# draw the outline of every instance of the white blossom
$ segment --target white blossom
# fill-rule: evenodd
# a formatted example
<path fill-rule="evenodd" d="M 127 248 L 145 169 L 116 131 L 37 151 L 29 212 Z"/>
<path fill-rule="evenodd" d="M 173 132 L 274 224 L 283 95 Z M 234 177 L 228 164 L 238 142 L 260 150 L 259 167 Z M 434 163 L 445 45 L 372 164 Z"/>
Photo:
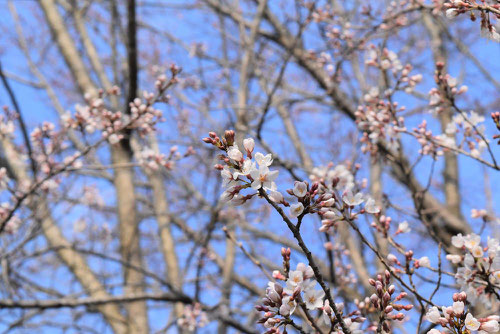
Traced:
<path fill-rule="evenodd" d="M 281 307 L 280 308 L 280 314 L 284 316 L 288 316 L 293 314 L 296 308 L 296 304 L 297 305 L 295 300 L 292 300 L 290 296 L 287 296 L 283 298 Z"/>
<path fill-rule="evenodd" d="M 262 153 L 258 152 L 255 155 L 255 159 L 258 165 L 261 166 L 269 166 L 271 165 L 273 161 L 272 154 L 268 154 L 264 156 Z"/>
<path fill-rule="evenodd" d="M 280 192 L 276 191 L 271 191 L 269 195 L 269 197 L 272 201 L 276 203 L 280 203 L 284 201 L 283 195 Z"/>
<path fill-rule="evenodd" d="M 295 182 L 293 190 L 293 194 L 298 197 L 300 198 L 304 197 L 307 193 L 307 187 L 306 183 L 302 182 Z"/>
<path fill-rule="evenodd" d="M 252 138 L 248 138 L 243 140 L 243 145 L 246 151 L 252 153 L 254 149 L 255 145 L 254 139 Z"/>
<path fill-rule="evenodd" d="M 290 215 L 293 217 L 298 217 L 299 215 L 303 213 L 304 208 L 303 204 L 299 202 L 300 203 L 298 203 L 291 205 L 290 210 Z"/>
<path fill-rule="evenodd" d="M 380 212 L 380 208 L 377 206 L 375 201 L 373 198 L 369 198 L 366 202 L 364 207 L 366 212 L 374 214 Z"/>
<path fill-rule="evenodd" d="M 449 18 L 450 19 L 455 17 L 459 15 L 458 10 L 453 8 L 449 8 L 451 9 L 447 9 L 445 14 L 447 18 Z"/>
<path fill-rule="evenodd" d="M 490 320 L 486 322 L 484 322 L 482 323 L 480 329 L 489 333 L 497 333 L 500 329 L 499 322 L 496 320 Z"/>
<path fill-rule="evenodd" d="M 457 264 L 461 262 L 462 261 L 462 257 L 460 255 L 448 254 L 447 256 L 446 254 L 446 259 L 447 259 L 453 263 L 453 264 Z"/>
<path fill-rule="evenodd" d="M 278 175 L 279 171 L 270 171 L 266 165 L 260 165 L 259 169 L 255 169 L 249 172 L 251 176 L 254 181 L 252 182 L 251 187 L 256 190 L 261 188 L 272 190 L 276 190 L 276 185 L 274 182 Z"/>
<path fill-rule="evenodd" d="M 452 237 L 451 239 L 452 245 L 458 248 L 462 248 L 464 245 L 465 240 L 464 239 L 461 233 L 460 233 L 457 235 Z"/>
<path fill-rule="evenodd" d="M 480 326 L 480 322 L 469 313 L 467 313 L 465 321 L 466 328 L 470 330 L 478 330 Z"/>
<path fill-rule="evenodd" d="M 438 322 L 440 317 L 441 317 L 439 310 L 436 306 L 432 306 L 428 311 L 425 316 L 426 320 L 430 321 L 432 323 L 436 323 Z"/>
<path fill-rule="evenodd" d="M 229 148 L 227 152 L 229 158 L 235 161 L 240 162 L 242 159 L 243 161 L 243 154 L 236 145 L 234 145 Z"/>
<path fill-rule="evenodd" d="M 323 290 L 316 290 L 310 289 L 304 292 L 304 301 L 306 305 L 307 309 L 313 310 L 319 308 L 323 306 L 323 299 L 324 295 L 325 295 Z"/>
<path fill-rule="evenodd" d="M 356 193 L 355 196 L 349 188 L 344 194 L 342 198 L 343 198 L 344 203 L 345 203 L 350 206 L 356 206 L 362 203 L 363 203 L 364 199 L 363 198 L 363 194 L 359 193 Z"/>
<path fill-rule="evenodd" d="M 457 315 L 461 315 L 463 313 L 465 305 L 464 304 L 462 301 L 457 301 L 452 304 L 452 306 L 453 312 Z"/>
<path fill-rule="evenodd" d="M 474 248 L 475 246 L 479 245 L 480 241 L 480 236 L 473 233 L 471 233 L 464 237 L 464 245 L 470 250 Z"/>
<path fill-rule="evenodd" d="M 407 233 L 411 231 L 411 229 L 407 221 L 402 221 L 404 222 L 399 223 L 398 228 L 399 233 Z"/>
<path fill-rule="evenodd" d="M 430 261 L 428 257 L 426 256 L 422 257 L 418 260 L 420 266 L 423 267 L 430 267 Z"/>
<path fill-rule="evenodd" d="M 474 257 L 479 258 L 483 256 L 483 249 L 479 244 L 471 249 L 471 252 Z"/>

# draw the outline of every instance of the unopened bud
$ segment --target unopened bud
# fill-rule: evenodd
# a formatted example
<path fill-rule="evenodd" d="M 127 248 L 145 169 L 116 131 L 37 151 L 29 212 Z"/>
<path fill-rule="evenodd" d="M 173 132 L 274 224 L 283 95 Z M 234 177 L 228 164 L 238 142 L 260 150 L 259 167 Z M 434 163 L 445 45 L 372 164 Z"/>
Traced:
<path fill-rule="evenodd" d="M 402 292 L 394 299 L 397 301 L 398 301 L 402 299 L 407 296 L 407 293 L 406 292 Z"/>
<path fill-rule="evenodd" d="M 382 299 L 385 305 L 388 304 L 388 303 L 391 299 L 390 294 L 387 292 L 385 292 L 382 297 Z"/>
<path fill-rule="evenodd" d="M 385 270 L 386 285 L 387 284 L 390 282 L 390 272 L 387 270 Z"/>
<path fill-rule="evenodd" d="M 226 140 L 228 146 L 233 146 L 234 142 L 235 132 L 232 130 L 226 130 L 224 136 Z"/>

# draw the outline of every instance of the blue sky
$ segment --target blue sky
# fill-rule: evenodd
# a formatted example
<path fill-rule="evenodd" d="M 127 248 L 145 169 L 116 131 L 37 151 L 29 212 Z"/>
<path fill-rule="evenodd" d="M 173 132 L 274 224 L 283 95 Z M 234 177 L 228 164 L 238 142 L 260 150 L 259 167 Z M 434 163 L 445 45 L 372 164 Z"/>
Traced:
<path fill-rule="evenodd" d="M 307 103 L 292 108 L 291 113 L 301 136 L 311 150 L 315 164 L 324 165 L 331 161 L 338 163 L 352 157 L 352 145 L 343 143 L 338 139 L 349 137 L 355 129 L 352 122 L 338 115 L 338 125 L 333 132 L 326 131 L 325 120 L 334 125 L 331 108 Z M 145 8 L 140 11 L 140 18 L 147 18 L 148 23 L 161 30 L 170 32 L 187 44 L 203 42 L 207 44 L 207 54 L 219 55 L 220 47 L 217 30 L 206 22 L 206 13 L 199 11 L 183 12 L 169 9 Z M 488 116 L 488 112 L 498 110 L 498 91 L 486 82 L 475 66 L 465 58 L 456 54 L 450 45 L 450 73 L 470 88 L 466 96 L 460 98 L 459 104 L 467 110 L 474 108 L 476 104 L 484 104 L 488 136 L 493 134 L 494 129 Z M 460 179 L 463 202 L 462 213 L 470 220 L 475 231 L 481 227 L 478 221 L 469 219 L 470 208 L 485 208 L 483 167 L 466 157 L 459 157 Z M 478 38 L 478 23 L 458 19 L 461 29 L 452 24 L 453 32 L 470 45 L 471 51 L 499 82 L 500 64 L 494 60 L 500 56 L 500 45 Z M 50 106 L 46 94 L 41 90 L 31 88 L 13 80 L 9 80 L 18 98 L 24 118 L 31 129 L 46 120 L 54 121 L 56 114 Z M 197 75 L 200 64 L 206 66 L 204 74 L 206 81 L 217 83 L 219 73 L 208 60 L 200 62 L 188 56 L 187 51 L 157 37 L 156 43 L 165 43 L 159 58 L 164 65 L 174 62 L 184 68 L 184 75 Z M 404 43 L 410 32 L 403 30 L 399 35 L 399 40 L 389 41 L 388 48 L 404 52 L 401 60 L 415 65 L 414 73 L 423 73 L 427 79 L 417 87 L 417 91 L 426 94 L 433 85 L 432 77 L 433 65 L 428 51 L 415 56 L 410 52 L 406 52 Z M 272 142 L 272 148 L 281 155 L 291 160 L 297 159 L 288 140 L 283 138 L 283 125 L 272 108 L 269 114 L 269 120 L 264 128 L 264 138 Z M 5 71 L 26 73 L 26 63 L 21 53 L 17 51 L 7 34 L 0 38 L 0 60 Z M 435 245 L 430 241 L 424 242 L 409 235 L 398 238 L 406 247 L 415 249 L 416 257 L 435 254 Z M 386 174 L 384 178 L 384 188 L 401 206 L 411 208 L 412 204 L 407 192 L 399 186 Z M 58 207 L 55 214 L 67 228 L 66 233 L 71 236 L 70 228 L 77 218 L 90 215 L 84 208 L 72 208 L 67 212 Z M 26 30 L 36 35 L 48 30 L 40 26 L 40 32 L 32 31 L 34 24 L 28 20 L 33 17 L 33 4 L 27 1 L 15 1 L 20 16 L 26 19 Z M 183 145 L 178 139 L 179 132 L 167 123 L 160 127 L 162 146 L 166 151 L 172 143 Z M 323 254 L 322 241 L 318 243 L 317 221 L 309 219 L 304 223 L 315 227 L 305 232 L 305 239 L 318 254 Z M 193 171 L 190 176 L 208 198 L 217 189 L 218 179 L 213 179 L 207 183 L 207 179 Z M 487 170 L 493 203 L 500 201 L 500 176 L 498 172 Z M 70 282 L 69 274 L 64 270 L 58 270 L 54 274 L 41 277 L 39 283 L 57 287 L 57 279 Z M 414 127 L 425 117 L 434 131 L 440 128 L 429 113 L 407 118 L 408 129 Z M 432 161 L 428 157 L 423 159 L 416 170 L 417 177 L 422 183 L 426 182 Z M 289 233 L 273 212 L 264 226 L 290 237 Z M 263 242 L 258 245 L 265 251 L 267 257 L 279 263 L 279 245 Z M 13 28 L 12 19 L 8 12 L 6 2 L 1 1 L 0 6 L 3 21 L 0 26 L 4 30 Z M 211 119 L 220 125 L 230 123 L 226 116 L 229 111 L 214 108 L 210 113 Z M 164 324 L 166 315 L 161 308 L 152 308 L 151 321 L 155 328 Z M 416 159 L 419 145 L 413 138 L 404 138 L 404 144 L 407 152 L 412 159 Z M 321 41 L 316 36 L 316 27 L 312 27 L 305 35 L 307 48 L 315 48 Z M 198 228 L 206 224 L 206 211 L 186 218 L 192 226 Z M 423 106 L 427 103 L 402 94 L 395 99 L 410 107 Z M 90 181 L 98 185 L 109 204 L 113 203 L 114 194 L 106 182 Z M 192 127 L 198 129 L 206 120 L 189 107 L 185 106 L 192 119 Z M 292 63 L 287 72 L 287 79 L 299 81 L 304 74 Z M 279 181 L 280 189 L 290 188 L 292 179 L 282 170 Z M 193 100 L 198 102 L 207 95 L 203 92 L 187 89 L 186 94 Z M 443 294 L 435 300 L 447 305 L 451 300 L 452 290 L 442 289 Z M 150 88 L 152 83 L 145 68 L 141 73 L 142 88 Z M 62 96 L 64 107 L 72 111 L 76 102 L 72 97 Z M 203 300 L 209 304 L 218 298 L 218 291 L 207 291 Z M 358 176 L 367 178 L 366 168 L 369 162 L 366 156 L 360 156 L 358 160 L 365 167 Z M 172 108 L 165 108 L 166 117 L 178 121 L 180 115 Z M 249 213 L 246 219 L 257 224 L 263 224 L 261 215 Z M 145 231 L 154 231 L 154 223 L 145 219 L 141 228 Z M 255 270 L 255 282 L 264 288 L 266 280 Z M 323 147 L 322 136 L 339 144 L 335 147 Z M 0 105 L 10 104 L 4 90 L 0 88 Z M 248 262 L 240 261 L 235 269 L 239 271 L 248 270 Z M 435 181 L 440 181 L 441 160 L 436 163 Z M 52 61 L 57 49 L 53 47 L 47 51 L 47 61 Z M 150 268 L 156 267 L 161 259 L 158 255 L 150 260 Z M 77 183 L 71 188 L 70 193 L 78 196 L 81 184 Z M 223 256 L 224 252 L 223 243 L 214 242 L 215 247 Z M 54 320 L 68 315 L 62 311 L 56 310 Z M 140 41 L 147 40 L 151 34 L 142 30 Z M 50 73 L 46 66 L 44 74 L 56 79 L 59 73 Z M 66 287 L 68 291 L 80 289 L 74 282 Z M 259 87 L 253 82 L 251 88 L 251 94 L 257 94 Z M 314 92 L 316 84 L 307 82 L 303 84 Z M 181 167 L 189 168 L 193 160 L 179 163 Z M 96 269 L 104 264 L 96 259 L 91 263 Z M 292 260 L 292 268 L 303 258 L 294 256 Z M 434 187 L 433 194 L 442 200 L 443 195 Z M 188 255 L 179 247 L 181 262 Z M 60 333 L 47 326 L 43 333 Z M 182 202 L 172 208 L 182 213 Z M 427 293 L 431 287 L 423 285 L 421 290 Z M 44 242 L 40 239 L 32 247 L 38 247 Z M 397 213 L 389 212 L 396 221 L 399 217 Z M 146 43 L 138 45 L 141 50 L 147 49 Z M 84 315 L 91 321 L 97 317 L 93 315 Z M 237 75 L 233 73 L 232 80 L 237 85 Z M 116 239 L 108 247 L 117 248 Z M 186 292 L 192 291 L 192 285 L 187 284 Z M 238 57 L 237 52 L 231 51 L 231 57 Z M 363 223 L 363 230 L 368 232 L 367 224 Z M 422 226 L 417 226 L 414 230 L 423 231 Z M 242 299 L 241 295 L 234 298 L 235 302 Z M 431 257 L 432 265 L 436 266 L 436 260 Z M 498 155 L 498 146 L 494 146 L 494 152 Z M 111 226 L 115 223 L 112 217 L 109 222 Z M 203 137 L 206 133 L 198 133 L 199 138 Z M 63 74 L 60 83 L 65 85 Z M 193 277 L 193 273 L 189 272 L 186 277 Z M 101 217 L 94 217 L 98 224 Z M 497 101 L 497 109 L 491 106 Z M 100 153 L 105 157 L 106 149 Z M 217 235 L 223 235 L 219 228 Z M 418 44 L 426 41 L 414 41 Z"/>

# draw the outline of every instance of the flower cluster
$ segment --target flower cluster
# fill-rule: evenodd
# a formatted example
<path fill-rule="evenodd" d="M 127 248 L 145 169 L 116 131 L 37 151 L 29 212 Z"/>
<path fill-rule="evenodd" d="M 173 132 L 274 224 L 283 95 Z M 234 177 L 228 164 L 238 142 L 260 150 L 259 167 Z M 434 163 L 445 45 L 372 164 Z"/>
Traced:
<path fill-rule="evenodd" d="M 458 83 L 457 79 L 453 77 L 449 74 L 445 72 L 445 64 L 442 62 L 436 62 L 436 70 L 434 75 L 434 79 L 438 87 L 432 88 L 429 92 L 429 106 L 433 107 L 432 112 L 439 113 L 454 103 L 455 97 L 465 93 L 468 89 L 468 87 L 464 85 L 458 88 Z"/>
<path fill-rule="evenodd" d="M 391 321 L 400 321 L 404 320 L 405 316 L 402 312 L 392 313 L 395 311 L 401 311 L 403 310 L 408 311 L 413 308 L 413 304 L 404 305 L 397 303 L 407 296 L 407 293 L 402 292 L 396 296 L 394 296 L 396 289 L 394 285 L 390 283 L 390 273 L 386 270 L 383 276 L 381 275 L 377 275 L 377 280 L 370 278 L 369 282 L 371 286 L 375 287 L 376 292 L 370 296 L 370 301 L 373 306 L 379 313 L 378 324 L 384 331 L 389 333 L 391 330 Z"/>
<path fill-rule="evenodd" d="M 460 266 L 457 270 L 455 277 L 462 290 L 466 291 L 470 303 L 474 304 L 478 301 L 485 305 L 491 305 L 493 301 L 500 290 L 500 249 L 499 240 L 488 237 L 487 243 L 487 247 L 481 246 L 481 236 L 474 234 L 470 234 L 465 236 L 459 235 L 452 237 L 452 244 L 463 251 L 463 255 L 459 255 L 451 254 L 447 255 L 447 259 Z"/>
<path fill-rule="evenodd" d="M 388 147 L 395 151 L 399 146 L 399 133 L 405 129 L 402 118 L 394 118 L 397 113 L 404 110 L 404 107 L 399 107 L 397 102 L 392 103 L 378 98 L 378 89 L 371 89 L 369 94 L 365 95 L 365 100 L 366 104 L 357 108 L 356 113 L 356 122 L 359 129 L 363 132 L 360 140 L 363 144 L 362 149 L 363 152 L 370 152 L 375 155 L 378 151 L 377 143 L 382 142 L 387 143 Z"/>
<path fill-rule="evenodd" d="M 410 93 L 414 90 L 415 86 L 421 82 L 423 78 L 422 74 L 416 74 L 410 75 L 410 73 L 413 69 L 412 65 L 408 64 L 403 66 L 396 53 L 393 51 L 386 48 L 379 50 L 373 45 L 370 45 L 366 54 L 365 64 L 377 68 L 381 71 L 385 71 L 390 70 L 395 81 L 393 88 L 384 92 L 384 96 L 387 97 L 391 95 L 394 91 L 401 90 Z M 365 95 L 364 102 L 370 102 L 375 97 L 379 97 L 372 94 Z"/>
<path fill-rule="evenodd" d="M 149 133 L 155 131 L 155 125 L 159 122 L 163 120 L 162 115 L 162 111 L 153 107 L 155 100 L 155 94 L 150 92 L 145 91 L 143 94 L 143 99 L 136 98 L 129 104 L 130 110 L 130 114 L 129 118 L 125 118 L 125 121 L 128 121 L 127 129 L 133 129 L 137 131 L 139 135 L 144 136 Z"/>
<path fill-rule="evenodd" d="M 376 214 L 380 212 L 380 208 L 376 205 L 374 200 L 368 195 L 355 191 L 354 175 L 343 165 L 338 165 L 331 170 L 332 166 L 314 168 L 310 177 L 312 185 L 305 181 L 296 181 L 293 188 L 286 190 L 288 194 L 296 198 L 297 203 L 291 204 L 284 200 L 283 195 L 277 191 L 271 190 L 269 197 L 273 202 L 286 206 L 290 206 L 290 216 L 300 218 L 308 213 L 317 213 L 322 220 L 322 225 L 319 231 L 327 232 L 339 222 L 347 218 L 354 219 L 358 213 L 367 213 Z M 364 203 L 364 207 L 355 214 L 351 211 Z"/>
<path fill-rule="evenodd" d="M 141 98 L 137 97 L 128 105 L 130 113 L 126 114 L 120 111 L 115 111 L 109 110 L 106 104 L 106 97 L 113 101 L 120 93 L 120 89 L 115 86 L 107 91 L 100 90 L 94 95 L 89 93 L 85 94 L 85 105 L 76 104 L 74 116 L 68 112 L 62 116 L 62 123 L 65 128 L 79 130 L 83 133 L 92 134 L 97 130 L 101 131 L 102 137 L 107 139 L 112 144 L 117 144 L 123 137 L 122 130 L 135 130 L 139 135 L 143 136 L 155 130 L 155 125 L 159 122 L 163 120 L 161 110 L 155 108 L 154 104 L 159 101 L 168 102 L 168 96 L 164 95 L 167 89 L 178 81 L 177 76 L 180 70 L 173 65 L 170 69 L 171 75 L 169 80 L 166 75 L 160 75 L 155 82 L 156 93 L 144 91 Z"/>
<path fill-rule="evenodd" d="M 355 191 L 354 175 L 343 165 L 338 165 L 333 169 L 323 167 L 314 169 L 310 178 L 314 182 L 307 194 L 309 202 L 308 212 L 316 213 L 322 218 L 322 225 L 319 231 L 327 232 L 345 218 L 354 219 L 358 213 L 362 213 L 379 214 L 380 208 L 376 205 L 375 200 L 368 195 Z M 364 207 L 355 214 L 352 210 L 364 203 Z"/>
<path fill-rule="evenodd" d="M 38 168 L 42 173 L 49 174 L 51 170 L 61 165 L 64 161 L 56 161 L 56 155 L 66 148 L 68 144 L 64 141 L 67 139 L 63 131 L 56 130 L 56 126 L 52 123 L 48 122 L 43 122 L 40 126 L 35 128 L 31 133 L 31 142 L 33 150 L 33 154 L 32 159 L 34 159 Z M 79 163 L 74 160 L 69 163 L 68 166 L 77 166 Z M 71 157 L 67 157 L 69 161 Z"/>
<path fill-rule="evenodd" d="M 379 52 L 373 44 L 371 46 L 367 53 L 367 58 L 365 62 L 366 65 L 376 67 L 383 70 L 391 70 L 393 74 L 396 74 L 404 68 L 396 53 L 393 51 L 385 48 Z"/>
<path fill-rule="evenodd" d="M 308 310 L 322 309 L 324 294 L 323 290 L 315 290 L 317 282 L 313 279 L 314 275 L 312 268 L 302 263 L 298 263 L 295 271 L 284 272 L 287 276 L 275 271 L 272 275 L 277 279 L 286 281 L 285 287 L 278 283 L 269 282 L 266 291 L 266 295 L 262 301 L 262 305 L 257 305 L 256 309 L 265 313 L 263 317 L 258 321 L 268 328 L 278 327 L 282 324 L 286 324 L 288 319 L 295 311 L 298 305 Z M 289 263 L 290 250 L 281 250 L 285 260 L 285 271 Z"/>
<path fill-rule="evenodd" d="M 292 322 L 290 317 L 295 313 L 298 306 L 305 312 L 310 312 L 316 310 L 321 310 L 321 321 L 334 328 L 338 325 L 332 308 L 329 302 L 325 297 L 324 291 L 315 289 L 317 283 L 314 279 L 314 273 L 312 268 L 303 263 L 297 263 L 296 270 L 290 271 L 290 249 L 282 249 L 284 269 L 284 274 L 279 271 L 273 272 L 273 277 L 278 280 L 285 281 L 285 286 L 276 282 L 269 282 L 266 291 L 266 295 L 262 300 L 262 304 L 255 306 L 258 311 L 264 312 L 263 317 L 257 321 L 269 329 L 266 333 L 280 333 L 279 327 L 283 326 L 285 327 Z M 358 328 L 365 319 L 357 316 L 360 312 L 356 311 L 343 318 L 346 325 L 353 334 L 363 333 Z M 335 304 L 336 308 L 341 311 L 343 310 L 343 304 Z M 339 334 L 343 332 L 339 329 L 332 331 Z"/>
<path fill-rule="evenodd" d="M 120 111 L 112 111 L 107 109 L 104 99 L 106 95 L 101 89 L 95 97 L 87 93 L 85 96 L 86 105 L 76 105 L 74 117 L 69 113 L 65 114 L 63 118 L 63 125 L 67 128 L 78 129 L 92 135 L 97 130 L 102 132 L 102 137 L 107 139 L 112 144 L 117 144 L 123 137 L 122 131 L 126 129 L 136 129 L 140 135 L 144 135 L 154 130 L 154 126 L 162 119 L 162 112 L 153 107 L 155 100 L 155 94 L 147 92 L 143 92 L 143 99 L 137 98 L 130 102 L 130 115 L 126 115 Z M 110 95 L 119 95 L 119 90 L 113 90 Z"/>
<path fill-rule="evenodd" d="M 403 253 L 405 259 L 403 264 L 394 253 L 389 253 L 386 258 L 391 269 L 395 273 L 405 273 L 409 275 L 413 275 L 414 271 L 420 268 L 431 268 L 430 259 L 426 256 L 421 257 L 415 259 L 413 250 L 408 250 Z"/>
<path fill-rule="evenodd" d="M 500 33 L 496 29 L 494 25 L 491 21 L 490 16 L 500 19 L 500 6 L 492 1 L 491 4 L 483 0 L 479 5 L 476 1 L 460 0 L 449 0 L 451 1 L 444 4 L 446 17 L 451 19 L 468 12 L 472 21 L 476 20 L 476 15 L 474 11 L 478 11 L 481 19 L 480 23 L 481 29 L 481 35 L 494 41 L 500 42 Z"/>
<path fill-rule="evenodd" d="M 109 111 L 106 105 L 108 100 L 114 105 L 120 92 L 118 87 L 114 86 L 107 91 L 101 90 L 94 94 L 84 94 L 85 105 L 76 105 L 74 114 L 67 112 L 61 116 L 61 128 L 50 122 L 44 122 L 33 130 L 30 135 L 31 156 L 20 154 L 21 160 L 32 159 L 32 169 L 35 179 L 27 178 L 19 180 L 12 201 L 15 205 L 3 206 L 2 227 L 13 232 L 18 224 L 13 211 L 21 207 L 20 202 L 25 201 L 29 192 L 35 192 L 41 189 L 47 192 L 57 188 L 61 182 L 60 175 L 68 171 L 81 168 L 83 158 L 105 141 L 114 144 L 118 143 L 123 136 L 124 132 L 132 130 L 142 136 L 155 130 L 155 124 L 161 120 L 161 111 L 154 108 L 153 104 L 159 101 L 165 101 L 165 92 L 173 84 L 177 82 L 176 75 L 180 70 L 174 66 L 170 68 L 173 76 L 169 79 L 160 77 L 155 84 L 157 89 L 156 94 L 144 92 L 143 99 L 137 98 L 129 104 L 130 114 L 126 114 L 119 111 Z M 12 136 L 15 130 L 13 120 L 18 116 L 4 107 L 5 117 L 0 117 L 0 135 L 7 135 Z M 69 130 L 81 132 L 83 138 L 81 142 L 82 146 L 76 145 L 77 149 L 72 151 L 68 140 L 79 140 L 69 135 Z M 91 142 L 89 136 L 97 131 L 101 131 L 101 138 Z M 145 160 L 153 158 L 149 155 L 141 157 Z M 187 155 L 192 153 L 192 149 L 188 149 Z M 161 161 L 162 156 L 154 157 Z M 171 152 L 171 156 L 175 156 L 175 152 Z"/>
<path fill-rule="evenodd" d="M 183 316 L 177 320 L 177 324 L 182 328 L 186 329 L 189 331 L 193 331 L 197 328 L 202 328 L 208 324 L 208 319 L 206 313 L 202 309 L 200 303 L 196 303 L 192 305 L 186 305 L 184 308 Z"/>
<path fill-rule="evenodd" d="M 255 190 L 263 189 L 272 192 L 272 196 L 276 198 L 277 194 L 273 194 L 277 188 L 275 181 L 278 175 L 278 170 L 271 171 L 269 168 L 273 161 L 272 154 L 265 155 L 259 152 L 253 154 L 255 146 L 255 141 L 251 138 L 243 140 L 244 154 L 235 142 L 235 133 L 231 130 L 226 130 L 222 141 L 215 132 L 210 132 L 208 137 L 203 139 L 204 142 L 213 145 L 226 153 L 219 156 L 220 160 L 224 162 L 225 166 L 218 164 L 214 167 L 219 170 L 223 179 L 223 185 L 226 189 L 219 199 L 223 203 L 230 202 L 234 205 L 240 205 L 244 203 L 249 199 L 256 195 L 256 193 L 244 196 L 240 194 L 241 190 L 248 188 Z"/>
<path fill-rule="evenodd" d="M 184 157 L 194 154 L 194 151 L 192 147 L 188 147 L 187 151 L 182 155 L 178 150 L 178 146 L 171 146 L 168 156 L 162 153 L 157 152 L 150 148 L 145 148 L 137 153 L 137 159 L 139 164 L 150 169 L 154 170 L 158 170 L 162 166 L 167 169 L 171 169 L 174 167 L 174 163 Z"/>
<path fill-rule="evenodd" d="M 418 127 L 413 129 L 413 134 L 418 141 L 421 146 L 419 150 L 419 154 L 432 156 L 435 160 L 439 156 L 443 156 L 444 152 L 439 144 L 442 143 L 447 146 L 451 145 L 450 140 L 454 142 L 454 138 L 434 136 L 431 130 L 427 128 L 427 121 L 424 119 L 418 126 Z M 438 142 L 435 141 L 436 138 Z"/>
<path fill-rule="evenodd" d="M 500 318 L 499 316 L 488 316 L 490 317 L 476 319 L 473 315 L 465 310 L 468 295 L 464 292 L 463 292 L 453 294 L 453 302 L 452 306 L 444 306 L 440 309 L 435 306 L 429 309 L 425 316 L 426 320 L 432 323 L 441 325 L 446 330 L 442 331 L 435 329 L 431 329 L 428 333 L 432 334 L 453 333 L 469 333 L 472 331 L 478 331 L 479 334 L 496 333 L 499 331 L 499 325 L 498 321 Z"/>
<path fill-rule="evenodd" d="M 485 126 L 480 123 L 484 123 L 485 117 L 478 115 L 475 111 L 471 111 L 468 115 L 464 113 L 455 115 L 452 119 L 450 123 L 447 124 L 444 134 L 435 137 L 438 141 L 438 143 L 446 147 L 457 148 L 463 149 L 468 148 L 471 156 L 477 159 L 487 146 L 487 143 L 484 139 Z M 460 133 L 463 133 L 463 139 L 457 141 L 461 144 L 457 145 L 455 140 L 456 134 Z"/>
<path fill-rule="evenodd" d="M 394 86 L 381 93 L 377 87 L 372 87 L 368 93 L 364 96 L 364 105 L 358 106 L 356 113 L 356 122 L 359 129 L 363 132 L 361 140 L 363 144 L 362 151 L 376 154 L 378 150 L 377 144 L 382 141 L 386 142 L 390 149 L 395 150 L 399 147 L 399 133 L 405 131 L 404 118 L 398 115 L 406 108 L 391 100 L 392 95 L 397 91 L 403 91 L 410 93 L 414 90 L 415 86 L 422 81 L 422 74 L 409 75 L 412 70 L 412 66 L 408 64 L 403 66 L 398 58 L 396 53 L 387 49 L 379 51 L 373 46 L 367 51 L 367 57 L 366 64 L 375 67 L 384 73 L 390 70 L 395 81 Z"/>

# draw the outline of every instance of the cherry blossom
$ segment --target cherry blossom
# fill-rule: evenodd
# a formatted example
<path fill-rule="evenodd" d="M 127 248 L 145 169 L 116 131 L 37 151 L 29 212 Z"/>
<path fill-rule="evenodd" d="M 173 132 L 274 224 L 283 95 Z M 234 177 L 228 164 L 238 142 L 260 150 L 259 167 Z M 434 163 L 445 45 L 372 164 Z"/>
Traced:
<path fill-rule="evenodd" d="M 255 142 L 254 142 L 253 138 L 248 138 L 243 140 L 243 145 L 246 151 L 248 156 L 251 157 L 251 155 L 253 151 L 255 146 Z"/>
<path fill-rule="evenodd" d="M 366 202 L 364 208 L 366 212 L 374 214 L 380 212 L 380 208 L 376 205 L 375 200 L 371 198 L 369 198 Z"/>
<path fill-rule="evenodd" d="M 255 169 L 250 171 L 250 175 L 254 180 L 251 185 L 253 189 L 257 190 L 261 188 L 272 190 L 276 190 L 276 186 L 275 181 L 278 175 L 279 171 L 270 171 L 266 165 L 260 165 L 259 169 Z"/>
<path fill-rule="evenodd" d="M 444 306 L 440 309 L 433 305 L 427 312 L 425 316 L 426 320 L 432 323 L 441 325 L 446 330 L 443 332 L 465 333 L 464 329 L 469 331 L 466 332 L 481 330 L 478 332 L 482 334 L 491 333 L 496 333 L 498 330 L 498 317 L 496 316 L 477 319 L 469 312 L 465 311 L 468 304 L 468 294 L 462 292 L 453 294 L 453 305 L 448 307 Z M 436 329 L 433 333 L 444 333 Z"/>
<path fill-rule="evenodd" d="M 304 209 L 304 208 L 303 204 L 299 202 L 300 203 L 293 204 L 291 205 L 290 210 L 290 215 L 293 217 L 297 217 L 303 213 Z"/>
<path fill-rule="evenodd" d="M 293 190 L 293 194 L 299 198 L 300 198 L 304 197 L 307 193 L 307 187 L 306 183 L 296 181 L 298 182 L 295 182 Z"/>
<path fill-rule="evenodd" d="M 243 161 L 243 155 L 242 153 L 237 146 L 231 146 L 228 150 L 228 157 L 237 162 L 240 162 L 242 159 Z"/>
<path fill-rule="evenodd" d="M 270 192 L 269 196 L 272 201 L 276 203 L 283 203 L 284 199 L 283 195 L 278 191 L 270 191 Z"/>
<path fill-rule="evenodd" d="M 363 194 L 362 193 L 358 193 L 352 194 L 354 193 L 350 190 L 347 190 L 342 197 L 343 201 L 348 205 L 352 207 L 359 205 L 364 202 Z"/>
<path fill-rule="evenodd" d="M 267 167 L 271 165 L 273 161 L 273 159 L 271 154 L 263 155 L 262 153 L 258 152 L 255 155 L 255 159 L 259 166 L 267 166 Z"/>
<path fill-rule="evenodd" d="M 480 326 L 480 322 L 469 313 L 466 316 L 465 321 L 465 325 L 467 329 L 472 330 L 478 330 Z"/>
<path fill-rule="evenodd" d="M 399 223 L 398 228 L 396 232 L 396 234 L 403 233 L 409 233 L 411 230 L 410 226 L 409 228 L 409 223 L 406 221 L 402 221 L 404 222 Z"/>
<path fill-rule="evenodd" d="M 308 289 L 304 294 L 304 298 L 306 306 L 308 309 L 313 310 L 322 307 L 323 303 L 324 293 L 322 290 L 318 290 Z"/>

